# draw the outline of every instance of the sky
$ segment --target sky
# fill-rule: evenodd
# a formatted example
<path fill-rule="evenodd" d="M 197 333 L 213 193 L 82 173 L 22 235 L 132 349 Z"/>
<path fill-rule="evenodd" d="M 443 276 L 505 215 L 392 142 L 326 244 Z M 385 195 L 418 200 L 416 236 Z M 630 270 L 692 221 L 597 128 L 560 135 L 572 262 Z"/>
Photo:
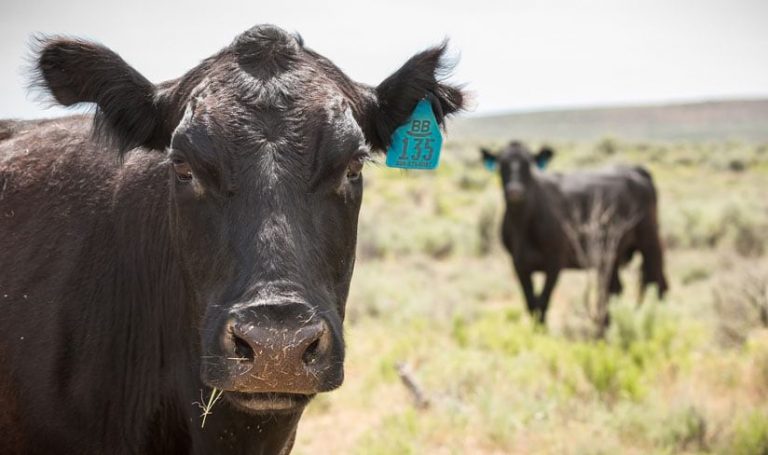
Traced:
<path fill-rule="evenodd" d="M 450 54 L 457 62 L 452 81 L 465 84 L 474 97 L 470 115 L 602 105 L 614 105 L 756 97 L 768 97 L 768 0 L 649 0 L 439 1 L 285 0 L 281 1 L 109 0 L 1 0 L 0 9 L 0 118 L 33 118 L 60 115 L 64 109 L 48 109 L 26 91 L 30 39 L 35 33 L 69 35 L 95 40 L 111 48 L 154 83 L 178 77 L 205 58 L 231 42 L 236 35 L 258 23 L 272 23 L 303 36 L 305 44 L 329 58 L 355 80 L 376 85 L 418 51 L 450 38 Z"/>

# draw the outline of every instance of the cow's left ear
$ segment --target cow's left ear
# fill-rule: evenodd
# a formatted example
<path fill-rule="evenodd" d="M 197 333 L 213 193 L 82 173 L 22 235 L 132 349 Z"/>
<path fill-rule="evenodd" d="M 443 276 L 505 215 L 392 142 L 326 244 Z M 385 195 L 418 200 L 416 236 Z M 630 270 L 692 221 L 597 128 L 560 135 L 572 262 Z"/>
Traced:
<path fill-rule="evenodd" d="M 371 146 L 385 151 L 391 141 L 391 137 L 396 128 L 406 122 L 420 100 L 426 98 L 432 101 L 434 114 L 442 125 L 446 117 L 457 112 L 465 107 L 466 96 L 461 87 L 442 82 L 449 74 L 451 68 L 444 60 L 448 42 L 443 42 L 440 46 L 428 49 L 413 56 L 398 70 L 387 78 L 375 88 L 376 103 L 368 112 L 367 119 L 366 137 Z"/>
<path fill-rule="evenodd" d="M 162 121 L 162 103 L 155 86 L 113 51 L 101 45 L 89 41 L 53 37 L 38 39 L 35 59 L 36 85 L 48 91 L 59 104 L 69 106 L 84 103 L 94 103 L 97 107 L 94 123 L 94 132 L 98 138 L 115 145 L 120 154 L 139 146 L 162 149 L 169 143 L 170 131 Z"/>
<path fill-rule="evenodd" d="M 542 146 L 541 148 L 534 158 L 536 164 L 539 169 L 545 169 L 550 161 L 554 155 L 554 151 L 551 147 L 547 146 Z"/>
<path fill-rule="evenodd" d="M 496 170 L 496 160 L 499 158 L 495 154 L 486 148 L 481 146 L 480 150 L 480 154 L 483 158 L 483 166 L 490 171 Z"/>

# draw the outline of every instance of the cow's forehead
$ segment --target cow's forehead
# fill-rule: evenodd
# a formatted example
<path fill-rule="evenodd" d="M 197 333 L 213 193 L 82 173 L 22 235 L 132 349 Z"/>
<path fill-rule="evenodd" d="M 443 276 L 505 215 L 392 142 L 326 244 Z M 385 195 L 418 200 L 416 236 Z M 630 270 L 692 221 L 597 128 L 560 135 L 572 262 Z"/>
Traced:
<path fill-rule="evenodd" d="M 532 160 L 533 156 L 532 154 L 525 144 L 515 141 L 514 141 L 509 144 L 501 151 L 500 155 L 500 159 L 507 161 Z"/>
<path fill-rule="evenodd" d="M 509 149 L 504 151 L 501 155 L 501 159 L 505 161 L 527 161 L 532 159 L 532 154 L 526 150 L 520 149 Z"/>
<path fill-rule="evenodd" d="M 336 145 L 346 150 L 359 149 L 367 147 L 363 131 L 354 116 L 353 111 L 348 101 L 341 95 L 339 94 L 329 99 L 328 103 L 324 106 L 324 117 L 326 124 L 325 128 L 329 129 Z"/>
<path fill-rule="evenodd" d="M 272 185 L 277 184 L 276 178 L 288 171 L 293 178 L 311 179 L 311 170 L 317 162 L 341 159 L 367 147 L 363 132 L 354 115 L 350 100 L 334 85 L 320 86 L 315 78 L 302 79 L 297 75 L 286 73 L 279 77 L 258 81 L 235 82 L 240 88 L 247 87 L 244 91 L 233 92 L 225 84 L 233 82 L 205 77 L 194 90 L 186 106 L 184 115 L 174 134 L 183 134 L 193 141 L 201 135 L 208 137 L 202 143 L 213 145 L 208 152 L 218 154 L 220 159 L 260 163 L 250 168 L 267 176 L 261 182 Z"/>
<path fill-rule="evenodd" d="M 191 129 L 204 130 L 218 142 L 230 145 L 229 149 L 249 154 L 265 148 L 277 152 L 301 154 L 320 137 L 324 145 L 349 151 L 353 149 L 365 147 L 365 139 L 361 128 L 354 116 L 352 102 L 339 83 L 344 76 L 332 65 L 323 64 L 321 56 L 305 50 L 298 38 L 272 26 L 257 26 L 236 38 L 233 44 L 206 69 L 205 77 L 200 78 L 187 99 L 183 119 L 176 129 L 177 133 Z"/>
<path fill-rule="evenodd" d="M 352 107 L 341 91 L 332 86 L 319 88 L 316 84 L 306 84 L 275 78 L 239 86 L 239 91 L 234 92 L 220 82 L 205 78 L 193 91 L 185 107 L 185 114 L 178 128 L 188 127 L 192 124 L 198 124 L 217 129 L 216 133 L 240 135 L 241 140 L 250 136 L 274 142 L 283 139 L 295 140 L 316 130 L 330 130 L 324 132 L 341 141 L 347 142 L 352 141 L 363 147 L 364 139 L 362 130 L 354 116 Z"/>

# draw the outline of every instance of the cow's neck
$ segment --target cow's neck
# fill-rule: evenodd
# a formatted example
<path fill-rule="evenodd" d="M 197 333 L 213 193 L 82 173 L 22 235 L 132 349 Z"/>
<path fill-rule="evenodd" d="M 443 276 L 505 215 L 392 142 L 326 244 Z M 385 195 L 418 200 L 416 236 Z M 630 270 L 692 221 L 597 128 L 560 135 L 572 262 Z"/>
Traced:
<path fill-rule="evenodd" d="M 507 203 L 504 218 L 504 224 L 510 229 L 516 232 L 521 232 L 525 230 L 531 218 L 530 214 L 531 210 L 531 206 L 530 202 L 528 199 L 514 204 Z"/>
<path fill-rule="evenodd" d="M 205 428 L 200 429 L 194 444 L 194 454 L 239 454 L 243 453 L 266 454 L 287 454 L 293 446 L 296 430 L 301 413 L 262 415 L 251 415 L 240 412 L 227 403 L 222 403 L 214 408 L 206 423 Z"/>
<path fill-rule="evenodd" d="M 93 228 L 94 234 L 105 238 L 91 242 L 83 258 L 93 279 L 93 290 L 87 293 L 88 304 L 81 318 L 88 329 L 78 336 L 82 363 L 89 366 L 74 372 L 73 384 L 98 381 L 84 405 L 94 407 L 102 417 L 93 424 L 100 433 L 105 450 L 119 448 L 140 453 L 152 452 L 159 442 L 147 440 L 160 429 L 182 430 L 193 406 L 179 401 L 195 387 L 197 370 L 191 363 L 199 356 L 194 356 L 195 317 L 171 243 L 168 213 L 167 170 L 160 155 L 136 153 L 129 156 L 116 178 L 110 212 Z M 125 444 L 137 444 L 127 449 Z"/>
<path fill-rule="evenodd" d="M 542 214 L 547 213 L 550 209 L 547 203 L 544 191 L 539 182 L 535 178 L 527 183 L 524 199 L 517 203 L 511 203 L 507 202 L 503 221 L 506 229 L 509 229 L 516 233 L 525 234 L 533 221 L 535 214 L 537 218 Z"/>

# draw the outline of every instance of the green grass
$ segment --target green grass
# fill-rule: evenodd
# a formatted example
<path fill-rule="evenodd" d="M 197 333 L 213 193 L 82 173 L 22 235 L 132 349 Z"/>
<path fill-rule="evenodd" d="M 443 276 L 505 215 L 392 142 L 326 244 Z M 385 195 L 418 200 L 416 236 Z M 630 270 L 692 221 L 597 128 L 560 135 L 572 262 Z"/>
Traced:
<path fill-rule="evenodd" d="M 737 299 L 746 273 L 765 263 L 768 243 L 768 153 L 765 145 L 721 144 L 634 144 L 613 140 L 594 143 L 558 145 L 554 171 L 619 162 L 645 164 L 653 171 L 660 193 L 660 215 L 672 292 L 660 303 L 647 296 L 644 306 L 636 308 L 637 260 L 624 271 L 625 295 L 611 303 L 612 324 L 603 341 L 591 339 L 587 317 L 579 309 L 585 278 L 582 272 L 565 272 L 553 295 L 548 329 L 532 324 L 524 309 L 509 259 L 497 241 L 502 205 L 497 177 L 480 167 L 476 143 L 449 142 L 440 170 L 433 173 L 403 172 L 375 166 L 366 171 L 366 193 L 360 220 L 357 264 L 345 322 L 347 349 L 345 385 L 313 402 L 300 424 L 295 453 L 405 454 L 610 453 L 768 453 L 768 328 L 762 328 L 755 313 L 739 310 L 734 313 L 716 308 L 715 292 L 727 292 L 730 307 L 739 308 Z M 427 410 L 416 410 L 393 365 L 406 361 L 428 395 L 432 404 Z M 740 331 L 736 341 L 724 342 L 720 332 L 729 324 Z"/>
<path fill-rule="evenodd" d="M 728 453 L 736 455 L 764 455 L 768 454 L 768 411 L 764 410 L 755 410 L 741 418 L 737 423 L 733 432 L 732 439 L 732 445 L 728 451 Z"/>

